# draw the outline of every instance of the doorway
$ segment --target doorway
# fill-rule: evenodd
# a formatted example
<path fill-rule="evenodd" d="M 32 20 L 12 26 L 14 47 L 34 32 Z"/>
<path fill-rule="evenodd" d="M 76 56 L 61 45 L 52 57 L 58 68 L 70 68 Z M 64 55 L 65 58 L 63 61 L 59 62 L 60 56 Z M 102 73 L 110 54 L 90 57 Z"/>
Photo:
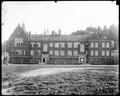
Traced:
<path fill-rule="evenodd" d="M 42 63 L 46 63 L 46 58 L 43 58 L 42 61 Z"/>

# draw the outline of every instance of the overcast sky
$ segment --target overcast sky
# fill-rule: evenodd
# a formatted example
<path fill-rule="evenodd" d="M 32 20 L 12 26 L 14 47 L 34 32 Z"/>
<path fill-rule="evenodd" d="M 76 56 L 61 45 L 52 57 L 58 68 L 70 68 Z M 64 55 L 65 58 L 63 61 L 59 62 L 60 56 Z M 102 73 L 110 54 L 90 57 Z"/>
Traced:
<path fill-rule="evenodd" d="M 118 11 L 118 7 L 116 4 L 116 2 L 106 1 L 89 1 L 91 2 L 85 1 L 67 1 L 59 2 L 59 1 L 56 3 L 51 1 L 47 2 L 40 1 L 42 2 L 20 2 L 16 1 L 18 2 L 3 2 L 2 7 L 2 22 L 4 22 L 4 25 L 2 25 L 2 42 L 8 39 L 11 34 L 14 30 L 16 26 L 20 23 L 24 22 L 26 26 L 26 30 L 29 31 L 31 31 L 32 34 L 42 34 L 44 33 L 44 29 L 49 30 L 49 32 L 50 34 L 52 30 L 54 30 L 58 32 L 59 28 L 61 29 L 63 35 L 64 34 L 71 34 L 69 33 L 82 29 L 80 30 L 84 30 L 89 26 L 97 27 L 99 26 L 103 28 L 104 24 L 105 25 L 108 27 L 112 24 L 118 25 L 118 16 L 119 18 Z"/>

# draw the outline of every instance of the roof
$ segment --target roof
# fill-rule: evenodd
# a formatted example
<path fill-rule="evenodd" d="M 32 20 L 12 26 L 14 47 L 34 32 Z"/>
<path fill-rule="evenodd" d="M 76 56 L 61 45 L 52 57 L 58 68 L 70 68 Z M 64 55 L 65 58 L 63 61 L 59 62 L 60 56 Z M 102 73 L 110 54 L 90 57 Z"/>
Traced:
<path fill-rule="evenodd" d="M 86 40 L 89 35 L 59 35 L 61 36 L 57 35 L 59 36 L 45 35 L 47 36 L 43 35 L 31 35 L 30 38 L 32 41 L 39 41 L 43 40 L 48 41 L 75 41 L 82 40 Z"/>

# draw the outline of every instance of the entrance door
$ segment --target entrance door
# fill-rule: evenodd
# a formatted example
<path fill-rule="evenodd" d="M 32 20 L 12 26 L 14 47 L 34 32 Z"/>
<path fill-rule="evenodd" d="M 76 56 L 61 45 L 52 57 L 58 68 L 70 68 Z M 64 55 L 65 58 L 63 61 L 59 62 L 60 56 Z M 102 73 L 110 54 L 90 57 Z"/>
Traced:
<path fill-rule="evenodd" d="M 46 58 L 43 58 L 42 62 L 43 60 L 43 63 L 46 63 Z"/>

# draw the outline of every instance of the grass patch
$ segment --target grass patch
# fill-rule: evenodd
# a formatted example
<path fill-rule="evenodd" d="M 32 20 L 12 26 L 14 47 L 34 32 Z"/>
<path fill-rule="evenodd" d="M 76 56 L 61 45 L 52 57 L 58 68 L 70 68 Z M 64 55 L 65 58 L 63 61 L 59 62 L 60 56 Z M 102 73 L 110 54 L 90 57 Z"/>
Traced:
<path fill-rule="evenodd" d="M 56 74 L 49 75 L 43 76 L 32 77 L 26 78 L 22 78 L 17 80 L 13 80 L 10 85 L 11 85 L 13 93 L 13 95 L 75 95 L 73 94 L 78 95 L 117 95 L 119 92 L 119 79 L 118 74 L 115 73 L 119 70 L 117 68 L 116 71 L 114 67 L 106 67 L 102 66 L 100 67 L 88 67 L 85 69 L 81 71 L 81 70 L 74 71 L 70 72 L 64 72 Z"/>

